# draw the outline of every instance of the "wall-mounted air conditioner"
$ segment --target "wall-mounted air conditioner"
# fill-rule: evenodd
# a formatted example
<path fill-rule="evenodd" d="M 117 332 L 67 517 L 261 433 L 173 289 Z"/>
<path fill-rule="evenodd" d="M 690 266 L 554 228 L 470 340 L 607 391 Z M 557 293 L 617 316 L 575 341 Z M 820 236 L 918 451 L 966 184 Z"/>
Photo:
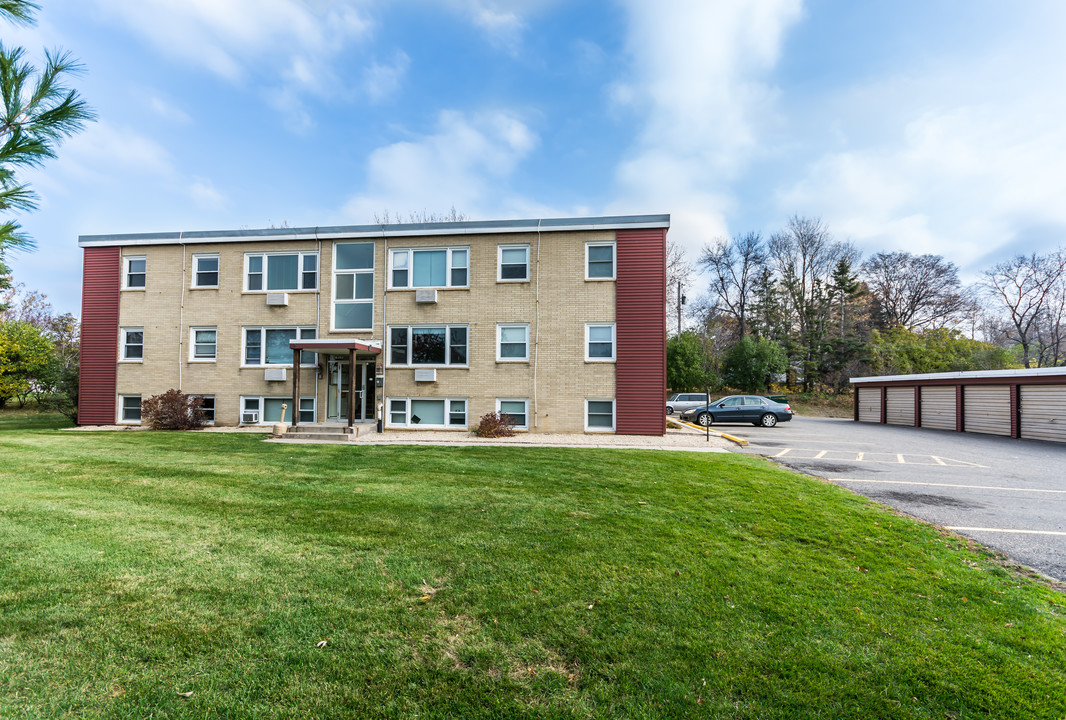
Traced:
<path fill-rule="evenodd" d="M 435 289 L 417 289 L 415 299 L 416 303 L 437 303 L 438 299 L 438 291 Z"/>
<path fill-rule="evenodd" d="M 269 306 L 288 306 L 289 302 L 288 293 L 266 293 L 266 304 Z"/>
<path fill-rule="evenodd" d="M 285 381 L 287 378 L 287 368 L 267 368 L 264 372 L 264 380 L 270 382 Z"/>
<path fill-rule="evenodd" d="M 434 368 L 421 368 L 419 369 L 415 369 L 414 374 L 414 378 L 416 382 L 436 382 L 437 378 L 437 370 Z"/>
<path fill-rule="evenodd" d="M 259 424 L 259 411 L 246 411 L 242 413 L 242 424 Z"/>

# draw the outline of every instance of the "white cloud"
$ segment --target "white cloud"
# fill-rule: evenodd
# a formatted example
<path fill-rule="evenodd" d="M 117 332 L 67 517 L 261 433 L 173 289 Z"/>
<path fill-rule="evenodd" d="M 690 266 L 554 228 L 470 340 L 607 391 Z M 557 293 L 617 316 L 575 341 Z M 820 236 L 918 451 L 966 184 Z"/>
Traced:
<path fill-rule="evenodd" d="M 440 112 L 435 131 L 431 134 L 378 148 L 369 155 L 365 185 L 368 190 L 351 198 L 343 210 L 346 220 L 355 223 L 371 223 L 375 215 L 387 210 L 394 214 L 415 211 L 444 212 L 453 207 L 471 217 L 534 209 L 534 205 L 525 200 L 509 197 L 504 189 L 521 160 L 528 156 L 538 142 L 536 134 L 520 119 L 511 113 L 498 111 L 469 115 L 455 111 Z"/>
<path fill-rule="evenodd" d="M 374 103 L 380 102 L 398 92 L 403 78 L 410 64 L 410 59 L 403 51 L 398 51 L 394 57 L 392 64 L 380 64 L 374 61 L 364 72 L 364 90 L 369 100 Z"/>
<path fill-rule="evenodd" d="M 333 67 L 336 58 L 348 45 L 369 38 L 372 23 L 349 2 L 322 3 L 313 7 L 299 0 L 179 0 L 95 0 L 103 11 L 141 36 L 161 54 L 174 60 L 207 70 L 233 83 L 244 84 L 253 81 L 272 87 L 280 86 L 291 98 L 306 94 L 321 96 L 345 95 L 352 92 Z M 285 113 L 290 127 L 305 127 L 299 116 L 305 112 L 300 103 L 290 103 Z"/>
<path fill-rule="evenodd" d="M 801 16 L 801 0 L 752 0 L 724 2 L 685 0 L 669 3 L 650 3 L 643 0 L 621 0 L 627 14 L 627 50 L 631 67 L 624 77 L 606 89 L 617 110 L 635 113 L 642 124 L 639 136 L 617 168 L 619 196 L 609 209 L 613 212 L 669 212 L 673 215 L 671 237 L 692 249 L 727 231 L 725 213 L 735 204 L 728 191 L 729 184 L 758 151 L 759 128 L 776 116 L 776 90 L 764 79 L 778 61 L 784 34 Z"/>
<path fill-rule="evenodd" d="M 189 185 L 187 192 L 189 196 L 200 210 L 213 211 L 222 210 L 227 206 L 228 202 L 227 198 L 214 187 L 213 183 L 209 180 L 198 178 Z"/>
<path fill-rule="evenodd" d="M 837 142 L 798 171 L 779 191 L 778 204 L 784 213 L 800 211 L 829 219 L 838 235 L 850 237 L 868 252 L 891 249 L 941 254 L 961 265 L 970 277 L 991 261 L 1015 252 L 1046 251 L 1066 240 L 1066 176 L 1060 170 L 1066 162 L 1066 98 L 1048 89 L 1060 87 L 1066 78 L 1059 44 L 1051 52 L 1005 53 L 1001 47 L 980 49 L 981 56 L 956 58 L 948 63 L 923 67 L 920 74 L 877 81 L 837 93 L 825 111 L 842 131 Z"/>
<path fill-rule="evenodd" d="M 155 95 L 148 100 L 149 107 L 159 116 L 172 122 L 183 124 L 191 123 L 192 119 L 189 115 L 179 108 Z"/>

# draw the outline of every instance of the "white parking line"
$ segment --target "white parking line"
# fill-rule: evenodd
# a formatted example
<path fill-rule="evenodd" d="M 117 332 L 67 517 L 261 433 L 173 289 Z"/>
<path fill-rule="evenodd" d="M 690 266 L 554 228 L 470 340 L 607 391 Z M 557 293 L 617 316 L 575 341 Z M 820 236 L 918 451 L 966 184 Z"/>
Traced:
<path fill-rule="evenodd" d="M 816 455 L 815 455 L 813 459 L 818 459 L 822 458 L 826 455 L 828 451 L 826 450 L 822 450 Z"/>
<path fill-rule="evenodd" d="M 1049 535 L 1056 536 L 1066 536 L 1066 532 L 1045 531 L 1014 529 L 986 528 L 970 527 L 946 526 L 948 529 L 959 532 L 967 531 L 972 532 L 1014 533 L 1019 534 Z"/>
<path fill-rule="evenodd" d="M 1023 488 L 1000 486 L 990 486 L 944 483 L 936 483 L 904 481 L 832 478 L 833 482 L 844 482 L 859 483 L 905 485 L 961 488 L 981 490 L 996 490 L 1018 492 L 1025 492 L 1055 494 L 1066 494 L 1066 490 Z"/>

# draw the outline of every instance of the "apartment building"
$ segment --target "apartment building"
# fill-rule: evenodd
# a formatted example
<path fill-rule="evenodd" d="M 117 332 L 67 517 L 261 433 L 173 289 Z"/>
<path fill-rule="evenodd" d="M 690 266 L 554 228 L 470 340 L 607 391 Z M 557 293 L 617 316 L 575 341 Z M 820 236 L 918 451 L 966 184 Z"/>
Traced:
<path fill-rule="evenodd" d="M 534 432 L 601 432 L 660 435 L 665 433 L 665 244 L 669 215 L 80 236 L 84 257 L 79 424 L 140 423 L 140 401 L 173 388 L 202 397 L 210 420 L 217 425 L 269 425 L 281 420 L 304 423 L 375 423 L 380 417 L 386 429 L 468 430 L 487 412 L 510 413 L 520 430 Z"/>

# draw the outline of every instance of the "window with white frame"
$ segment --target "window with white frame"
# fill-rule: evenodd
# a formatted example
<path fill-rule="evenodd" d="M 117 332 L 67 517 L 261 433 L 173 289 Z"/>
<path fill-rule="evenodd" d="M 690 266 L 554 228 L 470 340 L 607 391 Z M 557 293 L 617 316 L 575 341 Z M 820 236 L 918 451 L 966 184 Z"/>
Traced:
<path fill-rule="evenodd" d="M 374 250 L 374 243 L 344 243 L 334 245 L 334 279 L 333 330 L 373 330 Z"/>
<path fill-rule="evenodd" d="M 312 327 L 243 327 L 243 365 L 248 366 L 270 365 L 279 366 L 292 366 L 293 351 L 289 346 L 289 341 L 297 339 L 305 340 L 316 338 L 316 329 Z M 317 361 L 315 353 L 304 351 L 301 355 L 300 365 L 304 366 L 315 365 Z"/>
<path fill-rule="evenodd" d="M 466 366 L 468 362 L 468 327 L 464 325 L 439 325 L 435 326 L 389 326 L 389 366 Z"/>
<path fill-rule="evenodd" d="M 245 255 L 245 291 L 293 291 L 317 289 L 318 263 L 318 251 L 271 253 L 249 253 Z"/>
<path fill-rule="evenodd" d="M 463 428 L 467 428 L 467 400 L 463 398 L 414 398 L 388 398 L 387 425 L 397 427 Z"/>
<path fill-rule="evenodd" d="M 530 276 L 529 271 L 530 245 L 498 245 L 498 281 L 502 282 L 513 281 L 528 281 Z"/>
<path fill-rule="evenodd" d="M 219 278 L 220 260 L 218 254 L 193 254 L 193 283 L 192 287 L 196 289 L 211 288 L 217 288 L 219 285 Z"/>
<path fill-rule="evenodd" d="M 505 362 L 510 361 L 529 361 L 529 325 L 522 323 L 503 323 L 497 325 L 497 361 Z"/>
<path fill-rule="evenodd" d="M 141 420 L 141 395 L 122 395 L 120 398 L 120 422 L 127 423 L 139 423 Z"/>
<path fill-rule="evenodd" d="M 597 400 L 587 399 L 585 402 L 585 429 L 588 431 L 614 431 L 615 427 L 615 400 Z"/>
<path fill-rule="evenodd" d="M 516 429 L 528 429 L 528 399 L 498 398 L 496 402 L 497 413 L 509 415 Z"/>
<path fill-rule="evenodd" d="M 211 395 L 194 395 L 202 401 L 199 410 L 206 424 L 213 425 L 215 421 L 215 396 Z"/>
<path fill-rule="evenodd" d="M 123 258 L 123 289 L 144 289 L 146 286 L 146 257 L 142 256 L 128 256 Z"/>
<path fill-rule="evenodd" d="M 257 397 L 241 396 L 241 424 L 271 424 L 292 421 L 292 397 Z M 316 406 L 314 397 L 300 397 L 299 419 L 300 423 L 314 423 L 316 416 Z M 282 417 L 282 404 L 287 406 Z"/>
<path fill-rule="evenodd" d="M 143 358 L 144 333 L 142 327 L 134 328 L 122 328 L 120 331 L 121 359 L 124 361 L 130 361 L 141 362 Z"/>
<path fill-rule="evenodd" d="M 586 323 L 586 355 L 585 360 L 590 362 L 601 361 L 615 361 L 615 323 Z"/>
<path fill-rule="evenodd" d="M 586 244 L 586 280 L 607 280 L 615 278 L 615 266 L 616 246 L 615 242 L 591 242 Z"/>
<path fill-rule="evenodd" d="M 469 247 L 458 248 L 414 248 L 389 250 L 389 288 L 464 288 L 469 286 Z"/>
<path fill-rule="evenodd" d="M 203 362 L 216 360 L 217 354 L 217 327 L 194 327 L 190 329 L 190 360 Z"/>

